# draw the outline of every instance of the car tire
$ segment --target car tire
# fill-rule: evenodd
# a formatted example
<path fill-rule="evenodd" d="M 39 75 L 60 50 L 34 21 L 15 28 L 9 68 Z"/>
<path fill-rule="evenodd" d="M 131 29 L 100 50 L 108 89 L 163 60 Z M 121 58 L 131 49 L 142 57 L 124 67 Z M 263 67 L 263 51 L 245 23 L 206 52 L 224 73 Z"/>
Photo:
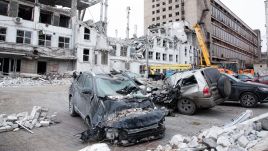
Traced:
<path fill-rule="evenodd" d="M 78 115 L 77 114 L 74 108 L 73 99 L 71 95 L 69 98 L 69 111 L 70 115 L 74 117 L 74 116 Z"/>
<path fill-rule="evenodd" d="M 223 98 L 228 98 L 230 96 L 231 92 L 231 81 L 227 78 L 225 76 L 221 76 L 218 81 L 217 84 L 218 89 L 220 94 Z"/>
<path fill-rule="evenodd" d="M 248 93 L 243 93 L 240 97 L 240 103 L 243 107 L 250 108 L 256 107 L 258 103 L 258 99 L 257 98 L 253 93 L 247 92 Z"/>
<path fill-rule="evenodd" d="M 196 112 L 197 108 L 195 103 L 191 100 L 187 98 L 182 98 L 178 101 L 177 106 L 178 110 L 181 114 L 188 115 L 192 115 Z"/>

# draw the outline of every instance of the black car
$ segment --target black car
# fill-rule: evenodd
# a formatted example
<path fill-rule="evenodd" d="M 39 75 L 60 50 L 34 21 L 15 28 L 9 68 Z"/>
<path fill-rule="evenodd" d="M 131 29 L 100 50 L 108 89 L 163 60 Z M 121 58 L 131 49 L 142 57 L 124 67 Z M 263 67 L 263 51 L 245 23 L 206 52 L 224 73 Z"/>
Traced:
<path fill-rule="evenodd" d="M 89 130 L 82 133 L 81 139 L 86 141 L 94 137 L 98 140 L 109 140 L 114 143 L 124 145 L 134 144 L 138 142 L 161 138 L 164 136 L 165 128 L 164 126 L 165 114 L 161 109 L 157 109 L 149 97 L 142 93 L 142 92 L 133 81 L 126 77 L 121 75 L 103 74 L 97 74 L 86 72 L 78 75 L 74 74 L 74 80 L 69 90 L 69 111 L 72 116 L 79 114 L 85 121 L 89 128 Z"/>
<path fill-rule="evenodd" d="M 223 73 L 222 75 L 231 82 L 231 92 L 227 99 L 231 101 L 240 101 L 241 105 L 244 107 L 254 107 L 259 103 L 257 102 L 264 103 L 268 102 L 268 86 L 261 84 L 250 82 L 244 82 L 230 75 Z"/>

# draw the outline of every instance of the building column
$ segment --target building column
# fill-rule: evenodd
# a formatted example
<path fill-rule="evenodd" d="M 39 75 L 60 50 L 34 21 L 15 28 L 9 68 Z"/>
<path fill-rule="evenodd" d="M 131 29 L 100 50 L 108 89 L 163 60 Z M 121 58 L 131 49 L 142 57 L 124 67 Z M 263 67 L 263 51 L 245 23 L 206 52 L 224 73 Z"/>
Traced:
<path fill-rule="evenodd" d="M 8 14 L 8 16 L 13 17 L 17 17 L 18 15 L 18 10 L 19 6 L 18 2 L 14 0 L 10 0 Z"/>

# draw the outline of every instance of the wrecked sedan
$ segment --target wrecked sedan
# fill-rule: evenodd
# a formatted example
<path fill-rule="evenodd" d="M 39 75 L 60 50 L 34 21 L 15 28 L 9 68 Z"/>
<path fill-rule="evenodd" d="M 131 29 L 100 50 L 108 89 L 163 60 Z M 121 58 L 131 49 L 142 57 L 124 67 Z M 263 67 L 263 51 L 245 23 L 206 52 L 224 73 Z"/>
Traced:
<path fill-rule="evenodd" d="M 164 125 L 165 113 L 155 107 L 153 103 L 148 96 L 144 95 L 140 89 L 136 86 L 134 82 L 121 75 L 120 75 L 85 73 L 80 73 L 80 75 L 76 76 L 69 90 L 69 111 L 72 116 L 79 114 L 85 121 L 89 128 L 90 129 L 82 133 L 81 138 L 83 141 L 94 140 L 108 140 L 115 144 L 124 145 L 131 145 L 139 142 L 162 138 L 164 135 L 165 129 Z"/>
<path fill-rule="evenodd" d="M 176 98 L 172 98 L 173 100 L 166 103 L 172 103 L 172 107 L 177 107 L 178 111 L 183 114 L 190 115 L 194 114 L 198 108 L 208 109 L 213 107 L 223 102 L 225 97 L 229 96 L 231 87 L 230 81 L 222 78 L 220 73 L 217 69 L 213 68 L 202 68 L 204 69 L 199 69 L 188 71 L 177 73 L 173 75 L 165 81 L 167 84 L 173 87 L 179 87 L 180 95 Z"/>

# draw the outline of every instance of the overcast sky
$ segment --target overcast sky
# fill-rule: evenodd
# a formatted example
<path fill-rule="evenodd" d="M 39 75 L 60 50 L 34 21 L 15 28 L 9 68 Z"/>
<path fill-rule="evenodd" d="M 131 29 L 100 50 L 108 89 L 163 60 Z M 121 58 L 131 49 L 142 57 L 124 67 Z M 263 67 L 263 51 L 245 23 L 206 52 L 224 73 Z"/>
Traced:
<path fill-rule="evenodd" d="M 116 37 L 115 30 L 118 30 L 118 37 L 125 38 L 126 36 L 127 16 L 127 12 L 126 10 L 127 6 L 131 6 L 130 17 L 130 38 L 134 33 L 134 26 L 137 25 L 138 27 L 138 36 L 143 35 L 143 27 L 144 23 L 143 19 L 144 13 L 144 3 L 143 5 L 144 0 L 108 0 L 108 35 L 112 37 Z M 228 7 L 238 16 L 253 29 L 260 29 L 261 31 L 263 43 L 262 42 L 263 51 L 266 51 L 266 40 L 265 19 L 265 15 L 264 0 L 220 0 Z M 100 18 L 100 5 L 95 5 L 88 10 L 86 14 L 86 19 L 92 19 L 97 22 Z"/>

